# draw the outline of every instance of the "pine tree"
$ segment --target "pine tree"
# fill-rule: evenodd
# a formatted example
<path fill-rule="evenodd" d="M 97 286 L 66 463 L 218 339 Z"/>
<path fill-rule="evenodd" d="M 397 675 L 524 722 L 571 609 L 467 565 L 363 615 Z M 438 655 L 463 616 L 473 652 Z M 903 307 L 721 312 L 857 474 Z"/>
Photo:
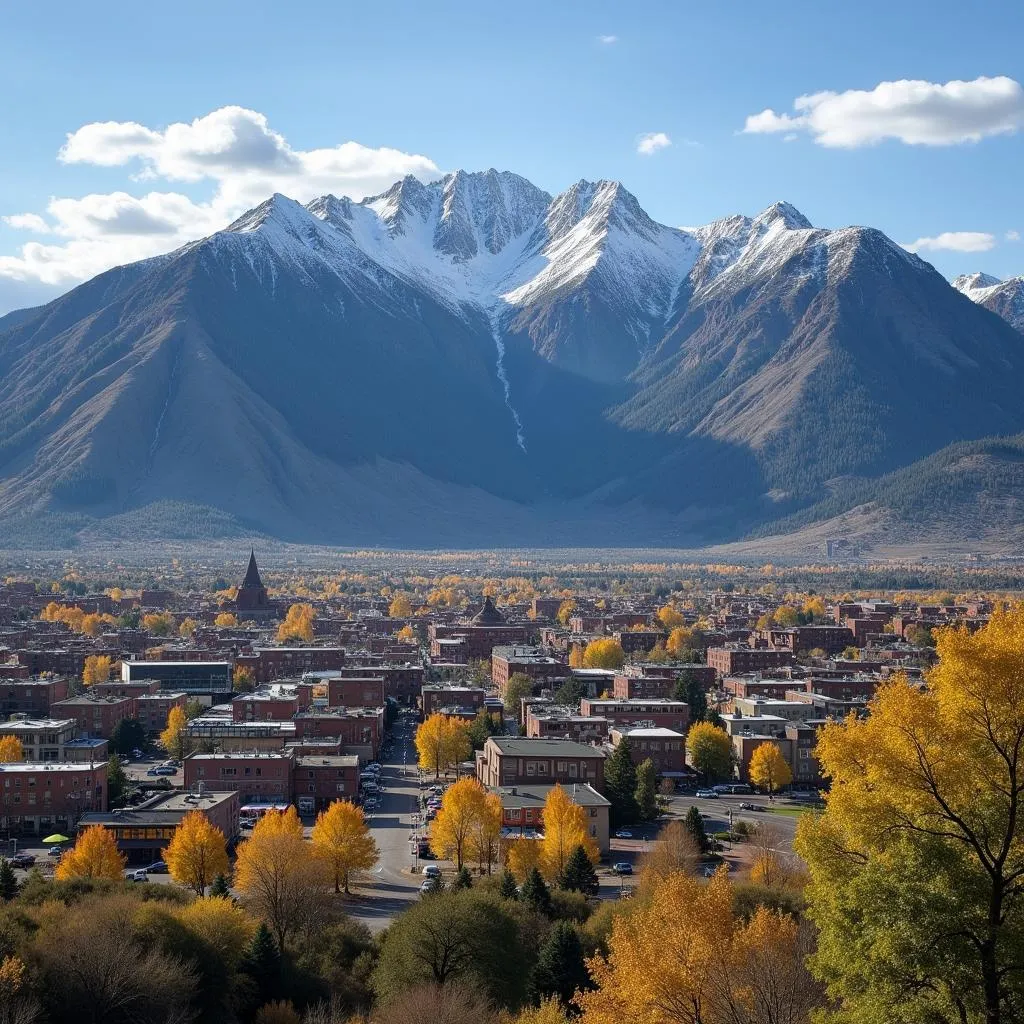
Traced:
<path fill-rule="evenodd" d="M 127 775 L 117 754 L 113 754 L 109 759 L 107 772 L 108 788 L 108 800 L 110 805 L 115 805 L 120 802 L 129 783 Z"/>
<path fill-rule="evenodd" d="M 471 874 L 468 868 L 464 865 L 457 874 L 451 885 L 451 890 L 454 891 L 472 888 L 473 882 Z"/>
<path fill-rule="evenodd" d="M 615 829 L 632 824 L 637 820 L 638 812 L 635 796 L 636 784 L 636 772 L 632 759 L 628 737 L 622 737 L 605 766 L 605 794 L 611 803 L 610 814 L 612 828 Z"/>
<path fill-rule="evenodd" d="M 9 860 L 3 859 L 0 863 L 0 898 L 5 902 L 9 902 L 18 895 L 19 885 Z"/>
<path fill-rule="evenodd" d="M 704 827 L 704 823 L 700 813 L 696 806 L 691 806 L 685 818 L 685 826 L 693 838 L 699 849 L 702 854 L 708 851 L 708 842 Z"/>
<path fill-rule="evenodd" d="M 575 846 L 567 860 L 559 882 L 561 888 L 580 892 L 589 895 L 596 895 L 599 889 L 599 882 L 591 860 L 587 855 L 584 846 Z"/>
<path fill-rule="evenodd" d="M 209 892 L 210 897 L 216 897 L 231 898 L 230 890 L 226 876 L 222 874 L 218 874 L 214 879 Z"/>
<path fill-rule="evenodd" d="M 512 900 L 518 899 L 518 890 L 515 876 L 506 868 L 503 872 L 501 880 L 499 892 L 503 899 Z"/>
<path fill-rule="evenodd" d="M 639 817 L 645 821 L 653 821 L 658 814 L 656 787 L 656 771 L 652 760 L 648 757 L 637 767 L 636 778 L 635 800 L 637 805 Z"/>
<path fill-rule="evenodd" d="M 689 670 L 684 670 L 678 675 L 674 695 L 674 699 L 686 701 L 689 708 L 689 721 L 691 725 L 706 719 L 708 711 L 707 695 L 703 687 Z"/>
<path fill-rule="evenodd" d="M 263 1003 L 275 997 L 280 989 L 281 971 L 281 956 L 273 935 L 265 923 L 261 922 L 248 949 L 242 968 L 254 981 L 259 992 L 259 1002 Z"/>
<path fill-rule="evenodd" d="M 551 899 L 550 892 L 539 870 L 534 866 L 526 876 L 521 888 L 520 895 L 522 901 L 532 906 L 545 915 L 549 915 L 551 910 Z"/>
<path fill-rule="evenodd" d="M 541 947 L 533 974 L 532 985 L 535 997 L 539 1000 L 556 996 L 566 1007 L 577 990 L 593 988 L 584 958 L 584 952 L 576 926 L 566 920 L 555 923 Z"/>

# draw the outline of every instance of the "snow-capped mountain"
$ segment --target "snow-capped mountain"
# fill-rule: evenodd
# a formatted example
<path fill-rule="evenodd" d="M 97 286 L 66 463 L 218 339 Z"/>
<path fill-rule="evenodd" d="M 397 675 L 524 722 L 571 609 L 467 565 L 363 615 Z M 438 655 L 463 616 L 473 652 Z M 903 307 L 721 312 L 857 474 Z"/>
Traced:
<path fill-rule="evenodd" d="M 1024 275 L 1004 280 L 980 272 L 957 277 L 953 282 L 953 286 L 973 301 L 998 314 L 1018 331 L 1024 332 Z"/>
<path fill-rule="evenodd" d="M 787 202 L 689 229 L 657 224 L 619 182 L 581 181 L 554 197 L 514 173 L 452 173 L 429 184 L 410 177 L 361 202 L 327 195 L 304 205 L 276 194 L 219 232 L 163 257 L 106 273 L 48 305 L 0 323 L 0 519 L 89 523 L 159 507 L 161 522 L 240 523 L 283 536 L 357 543 L 626 543 L 720 539 L 816 500 L 831 477 L 891 471 L 954 441 L 1023 430 L 1024 355 L 1016 332 L 965 301 L 929 265 L 871 228 L 818 229 Z"/>

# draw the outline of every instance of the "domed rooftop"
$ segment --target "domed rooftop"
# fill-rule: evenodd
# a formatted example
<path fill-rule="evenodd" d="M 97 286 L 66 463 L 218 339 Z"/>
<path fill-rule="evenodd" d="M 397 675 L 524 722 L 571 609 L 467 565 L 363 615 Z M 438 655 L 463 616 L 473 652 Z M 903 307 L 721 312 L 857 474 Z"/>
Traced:
<path fill-rule="evenodd" d="M 482 607 L 478 613 L 472 619 L 473 624 L 479 626 L 499 626 L 505 624 L 505 617 L 496 609 L 490 596 L 486 596 Z"/>

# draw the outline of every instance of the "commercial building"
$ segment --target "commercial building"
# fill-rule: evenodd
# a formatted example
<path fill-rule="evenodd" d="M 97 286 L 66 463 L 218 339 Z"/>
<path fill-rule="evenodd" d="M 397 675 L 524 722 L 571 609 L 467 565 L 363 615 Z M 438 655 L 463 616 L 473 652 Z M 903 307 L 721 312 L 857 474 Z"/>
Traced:
<path fill-rule="evenodd" d="M 93 763 L 46 763 L 34 762 L 0 763 L 0 814 L 4 826 L 13 834 L 28 834 L 44 836 L 56 830 L 71 835 L 81 815 L 87 812 L 105 810 L 107 806 L 107 762 Z"/>
<path fill-rule="evenodd" d="M 190 698 L 196 698 L 208 703 L 221 703 L 230 699 L 232 688 L 232 667 L 229 661 L 150 661 L 122 660 L 121 665 L 123 682 L 133 682 L 146 679 L 156 679 L 160 684 L 161 691 L 186 692 Z"/>
<path fill-rule="evenodd" d="M 561 782 L 562 784 L 589 783 L 600 793 L 604 786 L 604 752 L 597 748 L 566 740 L 496 737 L 488 738 L 482 750 L 476 752 L 476 776 L 484 786 L 507 788 L 513 785 Z"/>
<path fill-rule="evenodd" d="M 198 753 L 189 755 L 184 762 L 184 781 L 187 789 L 192 790 L 200 786 L 218 792 L 237 791 L 243 804 L 290 804 L 292 800 L 292 785 L 295 760 L 293 755 L 279 751 L 258 751 L 260 752 Z"/>

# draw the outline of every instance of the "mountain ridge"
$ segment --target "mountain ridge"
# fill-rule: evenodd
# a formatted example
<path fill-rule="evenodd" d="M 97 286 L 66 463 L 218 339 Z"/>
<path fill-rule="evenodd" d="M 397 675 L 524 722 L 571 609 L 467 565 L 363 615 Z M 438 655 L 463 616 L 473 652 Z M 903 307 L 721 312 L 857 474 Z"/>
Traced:
<path fill-rule="evenodd" d="M 832 477 L 890 473 L 955 442 L 1024 431 L 1016 396 L 1024 385 L 1024 355 L 1017 333 L 950 286 L 931 266 L 872 228 L 817 229 L 789 202 L 689 229 L 657 224 L 620 182 L 581 180 L 554 197 L 515 173 L 454 172 L 428 184 L 409 177 L 360 202 L 328 195 L 304 204 L 275 194 L 219 232 L 155 259 L 109 271 L 36 310 L 0 322 L 0 516 L 72 516 L 94 523 L 150 507 L 210 509 L 197 517 L 222 527 L 227 517 L 274 535 L 312 541 L 406 543 L 452 540 L 452 523 L 480 543 L 585 535 L 687 545 L 726 540 L 820 503 Z"/>

